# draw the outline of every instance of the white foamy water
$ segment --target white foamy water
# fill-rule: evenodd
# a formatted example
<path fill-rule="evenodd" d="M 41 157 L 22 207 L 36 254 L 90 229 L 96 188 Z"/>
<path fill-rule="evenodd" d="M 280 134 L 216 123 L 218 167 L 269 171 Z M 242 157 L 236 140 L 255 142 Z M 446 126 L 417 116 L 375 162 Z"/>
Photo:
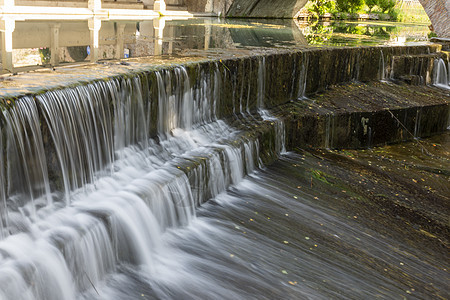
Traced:
<path fill-rule="evenodd" d="M 7 132 L 5 160 L 9 163 L 0 173 L 0 183 L 8 188 L 1 193 L 2 239 L 0 243 L 0 299 L 74 299 L 87 291 L 93 291 L 123 266 L 134 266 L 144 277 L 167 267 L 159 261 L 166 248 L 161 238 L 166 230 L 188 226 L 196 217 L 196 207 L 223 192 L 231 185 L 240 183 L 245 175 L 253 172 L 259 160 L 259 143 L 257 139 L 217 118 L 216 113 L 221 84 L 218 69 L 210 77 L 200 78 L 199 85 L 192 87 L 185 68 L 179 67 L 172 70 L 155 72 L 157 99 L 152 99 L 146 87 L 147 75 L 103 81 L 50 92 L 36 96 L 19 99 L 14 107 L 4 112 Z M 236 112 L 256 124 L 268 123 L 278 136 L 283 127 L 265 111 L 262 118 L 258 115 L 250 116 L 248 106 Z M 277 137 L 274 149 L 283 150 L 284 139 Z M 263 86 L 258 86 L 258 92 L 262 93 Z"/>

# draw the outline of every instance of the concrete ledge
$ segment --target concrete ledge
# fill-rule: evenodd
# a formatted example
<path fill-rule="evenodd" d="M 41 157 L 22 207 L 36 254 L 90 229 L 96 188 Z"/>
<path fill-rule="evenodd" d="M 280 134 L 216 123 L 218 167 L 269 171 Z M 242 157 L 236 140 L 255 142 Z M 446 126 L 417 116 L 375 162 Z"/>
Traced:
<path fill-rule="evenodd" d="M 221 96 L 217 117 L 223 119 L 237 116 L 247 111 L 254 112 L 261 103 L 267 109 L 273 109 L 286 120 L 288 144 L 291 149 L 298 147 L 327 148 L 363 148 L 390 143 L 406 141 L 418 137 L 425 137 L 445 131 L 449 121 L 449 92 L 434 87 L 402 85 L 380 82 L 380 71 L 391 64 L 380 64 L 381 54 L 387 62 L 400 55 L 417 55 L 436 52 L 439 48 L 434 45 L 407 47 L 383 47 L 280 50 L 244 50 L 237 52 L 224 51 L 213 56 L 203 57 L 195 53 L 189 56 L 166 59 L 150 58 L 129 59 L 126 63 L 112 62 L 88 65 L 76 68 L 61 68 L 9 77 L 0 83 L 0 105 L 5 109 L 25 94 L 31 95 L 44 93 L 49 90 L 70 88 L 79 85 L 85 85 L 98 81 L 145 76 L 148 93 L 154 93 L 149 99 L 157 99 L 155 71 L 163 69 L 173 73 L 175 68 L 182 66 L 190 78 L 192 88 L 198 88 L 203 81 L 211 84 L 217 80 L 220 91 L 211 85 L 211 93 Z M 156 136 L 155 125 L 149 135 Z M 45 81 L 45 88 L 35 84 Z M 60 78 L 67 78 L 64 83 Z"/>
<path fill-rule="evenodd" d="M 444 132 L 449 125 L 450 111 L 450 96 L 448 91 L 426 86 L 418 86 L 400 85 L 389 83 L 374 82 L 367 84 L 351 84 L 334 87 L 330 90 L 307 99 L 296 101 L 279 108 L 279 112 L 286 120 L 288 144 L 290 149 L 301 148 L 313 148 L 344 149 L 367 148 L 388 144 L 402 142 L 422 137 L 427 137 Z"/>

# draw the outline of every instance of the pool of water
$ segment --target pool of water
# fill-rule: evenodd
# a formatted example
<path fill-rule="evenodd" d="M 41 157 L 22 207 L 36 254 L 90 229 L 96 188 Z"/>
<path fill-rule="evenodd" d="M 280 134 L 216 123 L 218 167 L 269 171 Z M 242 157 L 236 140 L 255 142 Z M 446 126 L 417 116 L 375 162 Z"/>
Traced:
<path fill-rule="evenodd" d="M 9 24 L 13 31 L 5 32 L 5 41 L 1 44 L 6 51 L 2 51 L 2 65 L 3 73 L 14 73 L 42 67 L 53 67 L 61 65 L 151 56 L 186 54 L 192 51 L 213 52 L 218 49 L 279 48 L 332 46 L 401 45 L 427 42 L 428 27 L 424 24 L 415 24 L 384 22 L 336 22 L 308 23 L 295 20 L 255 20 L 204 18 L 196 18 L 180 20 L 165 18 L 144 21 L 128 20 L 117 21 L 96 19 L 82 20 L 16 20 Z"/>

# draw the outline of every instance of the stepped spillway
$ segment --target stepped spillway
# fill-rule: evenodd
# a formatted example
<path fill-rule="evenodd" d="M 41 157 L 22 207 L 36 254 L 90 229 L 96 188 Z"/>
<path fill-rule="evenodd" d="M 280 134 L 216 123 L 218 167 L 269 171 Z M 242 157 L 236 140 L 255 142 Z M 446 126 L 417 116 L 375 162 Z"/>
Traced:
<path fill-rule="evenodd" d="M 109 64 L 29 74 L 3 83 L 0 185 L 5 188 L 1 189 L 0 294 L 4 299 L 30 299 L 155 298 L 277 298 L 285 292 L 293 297 L 313 295 L 314 284 L 301 289 L 295 279 L 284 281 L 269 271 L 258 271 L 258 265 L 248 262 L 228 268 L 230 254 L 225 245 L 235 243 L 244 252 L 254 252 L 261 258 L 266 250 L 272 258 L 284 250 L 273 244 L 274 235 L 261 244 L 229 235 L 228 226 L 241 226 L 217 216 L 218 227 L 206 215 L 215 213 L 214 205 L 226 207 L 239 199 L 262 197 L 275 212 L 278 205 L 287 206 L 289 211 L 304 209 L 314 214 L 315 209 L 289 202 L 283 190 L 271 193 L 284 185 L 259 172 L 286 151 L 286 140 L 291 141 L 294 120 L 279 117 L 281 105 L 294 106 L 289 102 L 308 103 L 304 98 L 336 84 L 354 81 L 386 80 L 383 74 L 388 74 L 395 55 L 437 51 L 434 46 L 400 47 L 287 51 L 248 52 L 222 59 L 200 59 L 196 61 L 164 66 L 142 59 L 119 65 Z M 378 274 L 358 289 L 360 271 L 349 271 L 350 261 L 340 256 L 342 264 L 323 263 L 338 279 L 330 292 L 318 289 L 322 297 L 337 295 L 347 283 L 356 289 L 347 296 L 374 294 L 378 283 L 389 291 L 382 294 L 388 296 L 404 293 L 404 285 L 385 281 Z M 45 86 L 16 86 L 39 76 L 49 79 Z M 370 247 L 368 256 L 390 261 L 374 247 Z M 387 242 L 379 238 L 364 240 L 364 244 L 378 243 L 384 250 Z M 297 165 L 302 157 L 284 158 L 283 163 Z M 64 82 L 53 80 L 59 73 L 74 76 Z M 270 270 L 279 268 L 264 257 L 262 264 Z M 327 209 L 318 215 L 325 219 L 334 219 Z M 256 220 L 244 210 L 241 216 L 250 222 Z M 332 223 L 347 230 L 339 218 Z M 311 267 L 316 258 L 302 265 Z M 426 262 L 426 267 L 440 273 Z M 205 208 L 198 208 L 213 199 Z M 318 280 L 315 274 L 308 281 Z M 286 263 L 282 257 L 275 262 Z M 336 67 L 325 73 L 330 65 Z M 282 268 L 280 274 L 290 273 Z"/>

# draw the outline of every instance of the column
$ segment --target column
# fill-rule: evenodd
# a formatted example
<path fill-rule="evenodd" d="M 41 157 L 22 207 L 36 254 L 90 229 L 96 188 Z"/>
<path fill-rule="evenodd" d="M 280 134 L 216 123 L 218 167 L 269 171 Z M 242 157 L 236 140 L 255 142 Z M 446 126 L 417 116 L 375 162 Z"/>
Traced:
<path fill-rule="evenodd" d="M 163 33 L 165 25 L 165 19 L 163 18 L 153 19 L 153 26 L 155 30 L 155 51 L 154 55 L 161 55 L 162 53 L 163 39 Z"/>
<path fill-rule="evenodd" d="M 4 19 L 0 21 L 0 25 L 2 48 L 2 54 L 1 52 L 3 70 L 6 70 L 10 72 L 14 71 L 12 56 L 13 44 L 12 35 L 15 28 L 15 21 L 10 19 Z"/>
<path fill-rule="evenodd" d="M 124 31 L 126 24 L 116 23 L 116 36 L 115 53 L 115 57 L 116 59 L 120 59 L 124 58 Z"/>
<path fill-rule="evenodd" d="M 166 11 L 166 5 L 164 0 L 155 0 L 153 10 L 160 13 L 160 14 L 164 14 Z"/>
<path fill-rule="evenodd" d="M 101 9 L 101 0 L 88 0 L 88 8 L 92 10 L 94 13 L 99 10 Z"/>
<path fill-rule="evenodd" d="M 98 18 L 96 18 L 95 17 L 88 20 L 88 24 L 90 32 L 90 61 L 95 63 L 98 59 L 99 51 L 99 33 L 101 26 L 101 20 Z"/>
<path fill-rule="evenodd" d="M 50 24 L 51 44 L 51 58 L 50 62 L 52 66 L 56 66 L 59 65 L 59 34 L 60 24 L 52 24 L 51 26 Z"/>
<path fill-rule="evenodd" d="M 211 21 L 207 19 L 204 20 L 205 24 L 205 28 L 204 43 L 204 49 L 207 50 L 209 49 L 211 36 L 211 29 L 212 31 L 211 25 Z"/>

